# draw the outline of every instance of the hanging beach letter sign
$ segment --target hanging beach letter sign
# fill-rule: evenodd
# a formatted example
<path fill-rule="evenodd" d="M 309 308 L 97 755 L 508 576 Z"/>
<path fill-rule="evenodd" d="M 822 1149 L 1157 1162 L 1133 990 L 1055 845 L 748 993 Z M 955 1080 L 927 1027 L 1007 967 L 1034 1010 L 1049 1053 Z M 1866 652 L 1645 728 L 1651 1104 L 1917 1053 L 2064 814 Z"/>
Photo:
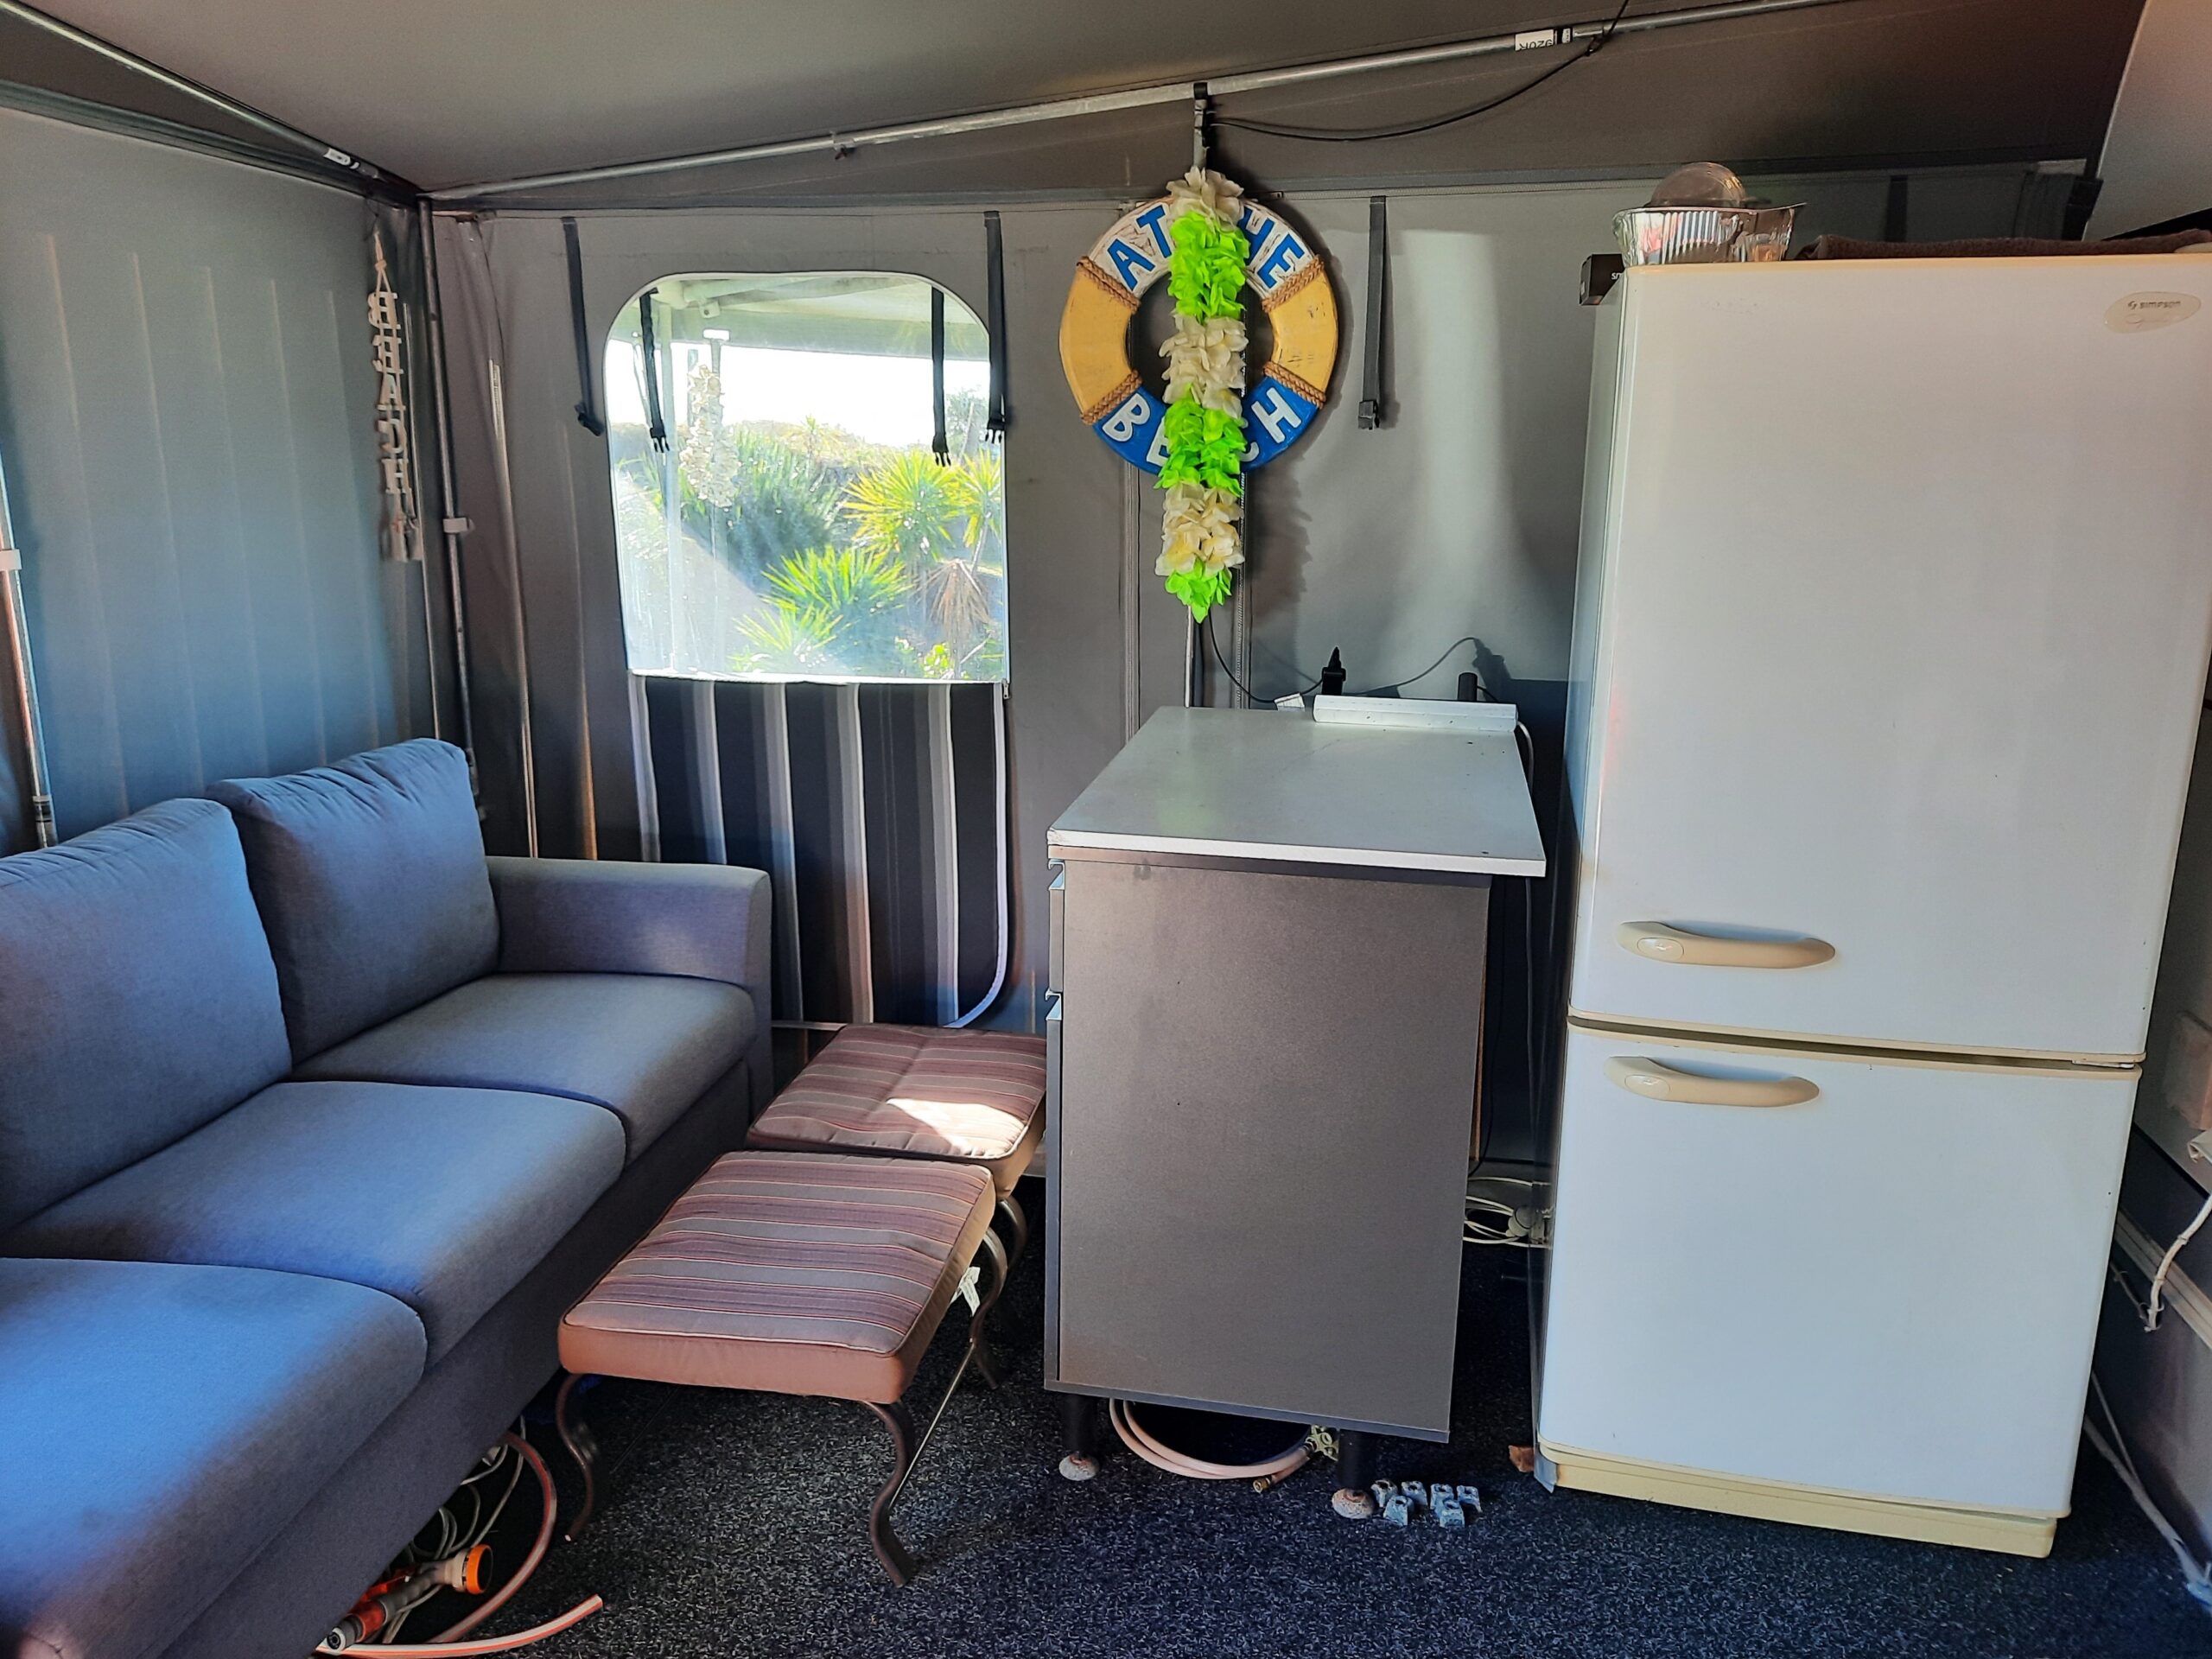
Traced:
<path fill-rule="evenodd" d="M 1198 619 L 1227 597 L 1241 551 L 1243 474 L 1273 459 L 1306 434 L 1325 400 L 1338 342 L 1335 302 L 1323 260 L 1301 232 L 1217 173 L 1195 168 L 1160 199 L 1138 206 L 1116 223 L 1078 264 L 1059 333 L 1063 365 L 1083 420 L 1129 463 L 1157 476 L 1168 494 L 1165 542 L 1158 569 Z M 1164 277 L 1173 296 L 1177 328 L 1161 349 L 1168 362 L 1165 396 L 1147 388 L 1129 359 L 1131 327 L 1144 295 Z M 1244 297 L 1256 296 L 1271 324 L 1272 350 L 1249 387 L 1246 386 Z"/>
<path fill-rule="evenodd" d="M 402 561 L 419 556 L 415 478 L 404 383 L 406 354 L 400 303 L 391 280 L 380 232 L 374 238 L 374 279 L 367 303 L 378 391 L 375 426 L 378 442 L 381 489 L 386 499 L 385 535 L 387 556 Z"/>

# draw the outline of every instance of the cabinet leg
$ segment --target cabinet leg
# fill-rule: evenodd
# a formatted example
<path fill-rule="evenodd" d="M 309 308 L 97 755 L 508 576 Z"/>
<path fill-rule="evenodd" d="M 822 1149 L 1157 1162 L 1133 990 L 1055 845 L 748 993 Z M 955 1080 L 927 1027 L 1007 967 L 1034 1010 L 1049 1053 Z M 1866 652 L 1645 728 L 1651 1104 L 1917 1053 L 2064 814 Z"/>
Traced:
<path fill-rule="evenodd" d="M 1357 1520 L 1371 1518 L 1376 1510 L 1370 1488 L 1375 1478 L 1376 1435 L 1361 1431 L 1340 1430 L 1337 1433 L 1338 1453 L 1337 1465 L 1338 1489 L 1332 1497 L 1332 1507 L 1342 1517 Z"/>
<path fill-rule="evenodd" d="M 1096 1454 L 1099 1402 L 1090 1395 L 1065 1393 L 1058 1395 L 1064 1454 L 1058 1471 L 1067 1480 L 1080 1482 L 1093 1478 L 1099 1470 Z"/>

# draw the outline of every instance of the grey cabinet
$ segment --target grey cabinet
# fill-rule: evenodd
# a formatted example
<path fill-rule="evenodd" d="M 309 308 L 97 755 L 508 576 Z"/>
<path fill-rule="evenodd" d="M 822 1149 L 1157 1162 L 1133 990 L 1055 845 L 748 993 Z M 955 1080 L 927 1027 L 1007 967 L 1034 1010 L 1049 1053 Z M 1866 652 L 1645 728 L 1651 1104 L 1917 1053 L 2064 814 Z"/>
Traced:
<path fill-rule="evenodd" d="M 1448 1427 L 1468 1139 L 1478 1057 L 1487 900 L 1493 873 L 1541 868 L 1541 850 L 1511 742 L 1383 730 L 1329 731 L 1295 714 L 1172 710 L 1157 716 L 1052 832 L 1062 872 L 1053 898 L 1046 1382 L 1062 1391 L 1182 1404 L 1441 1440 Z M 1365 803 L 1370 825 L 1411 812 L 1426 817 L 1386 850 L 1335 786 L 1347 769 L 1374 786 L 1382 760 L 1418 786 Z M 1507 767 L 1502 837 L 1449 773 Z M 1283 809 L 1304 798 L 1322 804 L 1332 841 L 1313 840 L 1313 815 Z"/>

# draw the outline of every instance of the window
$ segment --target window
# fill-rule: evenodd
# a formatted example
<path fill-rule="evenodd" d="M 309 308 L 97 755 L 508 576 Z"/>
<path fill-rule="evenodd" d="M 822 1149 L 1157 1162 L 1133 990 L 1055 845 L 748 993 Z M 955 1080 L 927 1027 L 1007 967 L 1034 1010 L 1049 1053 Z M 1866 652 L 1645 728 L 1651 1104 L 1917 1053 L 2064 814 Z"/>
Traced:
<path fill-rule="evenodd" d="M 609 334 L 605 372 L 619 563 L 629 661 L 634 671 L 713 677 L 991 681 L 1007 677 L 1003 471 L 1001 446 L 986 439 L 988 373 L 987 332 L 962 302 L 920 277 L 877 273 L 686 275 L 663 280 L 626 309 Z M 932 452 L 938 413 L 931 340 L 933 296 L 942 294 L 944 461 Z"/>

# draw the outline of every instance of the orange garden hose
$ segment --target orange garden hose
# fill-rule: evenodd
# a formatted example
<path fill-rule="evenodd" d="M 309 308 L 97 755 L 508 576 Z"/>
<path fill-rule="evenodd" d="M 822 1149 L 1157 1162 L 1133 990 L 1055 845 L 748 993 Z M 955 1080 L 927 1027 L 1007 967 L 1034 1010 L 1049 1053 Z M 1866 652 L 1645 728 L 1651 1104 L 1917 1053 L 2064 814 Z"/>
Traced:
<path fill-rule="evenodd" d="M 512 1432 L 503 1435 L 500 1442 L 513 1448 L 536 1475 L 542 1495 L 542 1516 L 534 1544 L 516 1573 L 484 1603 L 427 1643 L 367 1644 L 355 1651 L 377 1655 L 414 1656 L 420 1659 L 459 1659 L 508 1651 L 537 1642 L 570 1628 L 604 1606 L 603 1599 L 594 1594 L 556 1618 L 528 1630 L 503 1637 L 461 1640 L 512 1599 L 541 1563 L 548 1549 L 557 1516 L 557 1497 L 550 1473 L 541 1455 L 523 1439 Z M 324 1646 L 317 1653 L 334 1651 Z"/>

